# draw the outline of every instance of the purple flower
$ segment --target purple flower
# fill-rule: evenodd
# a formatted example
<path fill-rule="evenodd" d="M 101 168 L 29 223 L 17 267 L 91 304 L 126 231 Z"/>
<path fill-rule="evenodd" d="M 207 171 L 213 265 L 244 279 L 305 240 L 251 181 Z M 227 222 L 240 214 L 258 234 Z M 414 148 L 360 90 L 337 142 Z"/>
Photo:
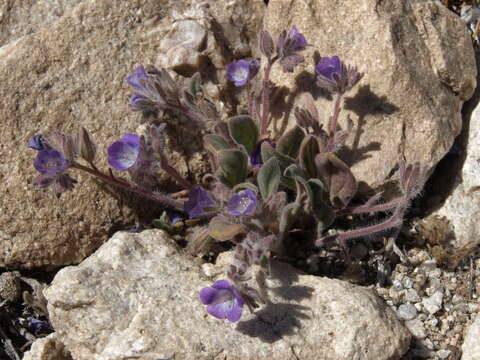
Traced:
<path fill-rule="evenodd" d="M 133 111 L 141 111 L 146 109 L 147 108 L 152 107 L 153 110 L 153 108 L 149 99 L 142 95 L 140 95 L 136 93 L 132 94 L 129 100 L 129 104 Z"/>
<path fill-rule="evenodd" d="M 38 320 L 31 317 L 30 317 L 28 318 L 27 319 L 27 325 L 29 330 L 32 334 L 37 335 L 50 331 L 50 327 L 47 321 Z"/>
<path fill-rule="evenodd" d="M 250 189 L 246 189 L 241 191 L 234 195 L 230 198 L 227 207 L 227 213 L 231 215 L 252 215 L 255 211 L 257 203 L 256 195 L 254 191 Z"/>
<path fill-rule="evenodd" d="M 138 66 L 133 73 L 126 77 L 126 81 L 134 88 L 142 92 L 146 92 L 145 83 L 148 80 L 148 76 L 143 66 Z"/>
<path fill-rule="evenodd" d="M 305 49 L 308 44 L 303 34 L 299 33 L 298 28 L 297 30 L 296 26 L 292 26 L 292 27 L 288 34 L 288 38 L 291 39 L 291 50 L 294 51 L 300 51 Z"/>
<path fill-rule="evenodd" d="M 42 136 L 43 135 L 33 135 L 29 140 L 27 146 L 32 149 L 39 151 L 45 150 L 49 148 Z"/>
<path fill-rule="evenodd" d="M 63 155 L 59 152 L 55 150 L 49 150 L 48 149 L 39 151 L 35 160 L 34 165 L 37 171 L 43 175 L 52 175 L 60 173 L 66 169 L 68 165 L 68 162 Z"/>
<path fill-rule="evenodd" d="M 210 287 L 205 287 L 199 293 L 202 304 L 207 305 L 207 312 L 216 318 L 223 319 L 227 318 L 231 322 L 237 322 L 241 317 L 244 300 L 236 288 L 226 280 L 218 280 Z"/>
<path fill-rule="evenodd" d="M 203 214 L 207 211 L 206 209 L 217 206 L 216 202 L 210 198 L 206 190 L 199 186 L 196 186 L 189 190 L 189 197 L 184 205 L 184 209 L 188 214 L 190 218 L 194 218 L 199 216 Z"/>
<path fill-rule="evenodd" d="M 275 145 L 271 139 L 266 138 L 257 142 L 255 149 L 250 156 L 250 162 L 252 166 L 259 167 L 264 164 L 263 163 L 261 153 L 261 147 L 262 143 L 266 141 L 267 142 L 273 147 L 275 147 Z"/>
<path fill-rule="evenodd" d="M 304 50 L 309 45 L 306 40 L 303 34 L 302 35 L 294 25 L 290 30 L 290 31 L 283 31 L 280 35 L 277 44 L 277 51 L 279 55 L 279 61 L 283 68 L 284 72 L 293 72 L 294 68 L 299 64 L 304 61 L 304 57 L 297 53 Z"/>
<path fill-rule="evenodd" d="M 317 85 L 320 87 L 332 92 L 343 93 L 351 89 L 360 81 L 364 74 L 357 71 L 357 67 L 347 66 L 342 62 L 338 56 L 331 57 L 327 57 L 321 58 L 320 62 L 316 65 L 315 69 L 318 75 L 317 78 Z"/>
<path fill-rule="evenodd" d="M 248 80 L 254 77 L 258 72 L 260 65 L 259 61 L 255 59 L 249 62 L 242 59 L 238 61 L 230 63 L 227 67 L 227 76 L 228 80 L 234 82 L 235 86 L 242 86 L 246 84 Z"/>
<path fill-rule="evenodd" d="M 123 171 L 128 169 L 135 165 L 139 158 L 140 150 L 140 136 L 133 134 L 125 134 L 120 141 L 115 142 L 109 146 L 108 151 L 108 161 L 111 166 L 118 170 Z"/>
<path fill-rule="evenodd" d="M 324 57 L 320 60 L 315 69 L 318 75 L 331 82 L 334 83 L 342 76 L 343 71 L 341 62 L 338 56 L 334 56 L 332 57 Z"/>

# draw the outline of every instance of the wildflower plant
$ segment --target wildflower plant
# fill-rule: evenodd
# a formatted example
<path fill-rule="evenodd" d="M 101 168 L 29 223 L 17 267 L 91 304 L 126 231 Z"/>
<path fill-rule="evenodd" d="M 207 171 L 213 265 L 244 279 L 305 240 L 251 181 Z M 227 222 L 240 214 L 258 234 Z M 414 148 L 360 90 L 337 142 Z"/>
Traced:
<path fill-rule="evenodd" d="M 32 136 L 27 145 L 38 152 L 33 166 L 40 174 L 33 183 L 41 187 L 52 187 L 57 196 L 74 188 L 76 182 L 69 174 L 75 170 L 83 171 L 109 184 L 155 201 L 166 211 L 154 224 L 177 235 L 179 231 L 193 222 L 197 225 L 189 240 L 189 250 L 201 254 L 209 242 L 230 242 L 234 247 L 234 256 L 225 273 L 227 278 L 200 290 L 200 300 L 214 317 L 235 322 L 240 319 L 244 304 L 251 310 L 268 301 L 262 289 L 266 278 L 270 275 L 270 261 L 277 256 L 288 256 L 293 243 L 292 232 L 302 226 L 308 227 L 304 233 L 312 244 L 319 247 L 338 246 L 347 249 L 348 242 L 357 239 L 367 240 L 386 231 L 398 232 L 410 202 L 422 189 L 425 179 L 425 170 L 417 163 L 408 165 L 399 161 L 399 182 L 402 195 L 388 202 L 381 202 L 381 193 L 374 195 L 364 205 L 351 205 L 359 187 L 350 167 L 337 155 L 354 127 L 351 119 L 344 130 L 338 124 L 344 96 L 364 77 L 355 67 L 347 65 L 337 56 L 321 58 L 315 67 L 316 85 L 334 95 L 333 111 L 326 124 L 322 123 L 312 96 L 305 96 L 305 102 L 294 109 L 296 125 L 291 129 L 275 136 L 270 131 L 270 95 L 273 88 L 269 78 L 273 66 L 278 66 L 288 74 L 306 59 L 301 53 L 310 45 L 295 26 L 279 34 L 276 44 L 267 30 L 259 33 L 259 46 L 263 57 L 262 61 L 240 59 L 227 66 L 227 78 L 237 87 L 244 87 L 248 94 L 248 113 L 235 116 L 223 121 L 214 103 L 204 95 L 200 74 L 195 74 L 186 86 L 174 81 L 166 70 L 140 66 L 125 79 L 133 90 L 128 104 L 133 111 L 158 115 L 157 121 L 165 111 L 185 116 L 207 131 L 203 141 L 211 159 L 212 173 L 206 174 L 201 184 L 192 184 L 168 162 L 165 132 L 166 123 L 148 123 L 145 135 L 124 134 L 108 147 L 108 162 L 111 167 L 106 173 L 95 165 L 97 148 L 90 134 L 83 128 L 75 135 L 52 133 Z M 378 212 L 390 214 L 383 222 L 343 232 L 328 232 L 337 218 L 359 214 L 372 214 Z M 183 190 L 175 194 L 156 192 L 159 171 L 168 174 Z M 255 93 L 250 85 L 252 79 L 262 73 L 261 90 Z M 113 171 L 128 175 L 129 179 L 115 176 Z"/>

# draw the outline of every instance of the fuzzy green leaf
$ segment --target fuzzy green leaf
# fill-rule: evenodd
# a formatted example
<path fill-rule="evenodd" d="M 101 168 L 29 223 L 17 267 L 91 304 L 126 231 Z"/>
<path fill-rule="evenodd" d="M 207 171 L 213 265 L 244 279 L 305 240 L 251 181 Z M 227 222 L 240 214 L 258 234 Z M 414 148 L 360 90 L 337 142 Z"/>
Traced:
<path fill-rule="evenodd" d="M 207 148 L 213 152 L 227 149 L 231 148 L 227 140 L 221 136 L 219 135 L 210 134 L 204 136 L 204 141 L 205 143 Z"/>
<path fill-rule="evenodd" d="M 283 153 L 281 154 L 287 155 L 294 159 L 297 157 L 299 150 L 301 144 L 305 136 L 304 132 L 302 131 L 300 127 L 296 126 L 284 134 L 279 140 L 277 144 L 277 148 L 278 152 Z"/>
<path fill-rule="evenodd" d="M 322 182 L 318 179 L 311 179 L 307 182 L 311 190 L 310 194 L 312 196 L 309 200 L 309 206 L 312 213 L 318 222 L 317 229 L 322 229 L 322 231 L 332 224 L 335 218 L 335 213 L 332 207 L 329 206 L 325 198 L 328 196 L 326 188 Z"/>
<path fill-rule="evenodd" d="M 306 172 L 309 178 L 317 178 L 317 168 L 315 164 L 315 156 L 320 152 L 317 139 L 311 135 L 307 135 L 303 140 L 300 146 L 299 160 L 302 167 Z"/>
<path fill-rule="evenodd" d="M 189 92 L 195 97 L 201 90 L 201 77 L 199 73 L 197 72 L 190 78 L 189 87 Z"/>
<path fill-rule="evenodd" d="M 228 121 L 228 126 L 230 135 L 235 142 L 239 145 L 243 145 L 249 154 L 253 153 L 259 137 L 259 131 L 257 126 L 254 120 L 250 116 L 246 115 L 240 115 L 230 118 Z"/>
<path fill-rule="evenodd" d="M 248 168 L 248 157 L 243 151 L 237 150 L 222 150 L 218 152 L 219 156 L 219 163 L 220 169 L 218 174 L 219 180 L 227 186 L 231 188 L 236 185 L 240 183 L 244 182 L 247 176 Z"/>
<path fill-rule="evenodd" d="M 277 158 L 271 158 L 261 167 L 259 172 L 257 176 L 258 185 L 263 199 L 266 200 L 273 193 L 277 192 L 280 182 L 281 172 L 279 164 Z"/>
<path fill-rule="evenodd" d="M 285 206 L 282 210 L 280 217 L 279 228 L 280 238 L 283 239 L 283 238 L 295 220 L 301 207 L 301 204 L 294 202 L 295 203 L 290 203 Z"/>

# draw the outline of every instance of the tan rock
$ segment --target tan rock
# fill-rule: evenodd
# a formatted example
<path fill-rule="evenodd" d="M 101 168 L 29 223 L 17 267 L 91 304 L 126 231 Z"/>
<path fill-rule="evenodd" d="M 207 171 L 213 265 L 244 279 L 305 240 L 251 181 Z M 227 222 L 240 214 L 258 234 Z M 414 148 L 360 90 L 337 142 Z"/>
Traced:
<path fill-rule="evenodd" d="M 64 346 L 57 338 L 57 334 L 53 333 L 46 337 L 37 339 L 32 345 L 30 350 L 24 354 L 23 360 L 72 360 L 70 353 L 66 350 Z"/>
<path fill-rule="evenodd" d="M 135 131 L 139 114 L 128 111 L 127 102 L 129 90 L 123 79 L 139 64 L 154 64 L 159 54 L 161 41 L 171 28 L 175 17 L 174 11 L 185 14 L 200 6 L 204 1 L 137 0 L 133 1 L 94 0 L 81 3 L 74 10 L 53 23 L 32 34 L 0 48 L 0 72 L 2 79 L 0 90 L 0 108 L 2 112 L 2 130 L 0 134 L 0 191 L 3 195 L 0 216 L 0 267 L 31 267 L 47 265 L 55 266 L 79 262 L 93 251 L 117 229 L 129 226 L 132 222 L 131 211 L 121 208 L 115 199 L 101 191 L 95 182 L 83 175 L 73 174 L 81 186 L 57 200 L 36 191 L 31 184 L 36 175 L 33 166 L 35 152 L 25 147 L 30 136 L 54 130 L 69 132 L 85 126 L 99 145 L 99 167 L 106 168 L 106 147 L 124 133 Z M 198 128 L 186 119 L 180 118 L 170 121 L 166 131 L 173 137 L 168 146 L 172 149 L 172 163 L 181 173 L 198 177 L 207 171 Z M 237 31 L 228 28 L 242 22 L 242 14 L 250 14 L 248 6 L 257 6 L 259 1 L 232 1 L 222 9 L 236 10 L 231 17 L 225 10 L 220 20 L 204 9 L 209 22 L 224 27 L 227 34 Z M 214 0 L 212 8 L 221 8 Z M 260 25 L 261 17 L 260 13 L 255 19 Z"/>
<path fill-rule="evenodd" d="M 45 292 L 51 321 L 60 339 L 76 360 L 114 360 L 136 358 L 148 360 L 168 358 L 197 360 L 219 358 L 252 360 L 273 359 L 290 360 L 344 359 L 398 360 L 409 347 L 410 335 L 386 304 L 370 290 L 341 281 L 302 274 L 286 264 L 275 263 L 272 269 L 273 278 L 266 283 L 272 303 L 251 314 L 246 310 L 240 321 L 234 325 L 208 316 L 198 297 L 199 290 L 219 278 L 206 278 L 198 262 L 183 255 L 173 241 L 160 230 L 149 230 L 138 234 L 118 232 L 94 254 L 77 266 L 66 267 L 59 272 L 51 285 Z"/>
<path fill-rule="evenodd" d="M 357 178 L 374 188 L 384 187 L 388 190 L 391 175 L 396 171 L 399 158 L 405 156 L 407 162 L 421 161 L 431 170 L 446 153 L 461 130 L 461 107 L 464 101 L 471 97 L 476 84 L 476 69 L 471 39 L 463 22 L 454 14 L 437 2 L 427 1 L 367 0 L 354 5 L 350 2 L 325 0 L 271 0 L 264 20 L 265 28 L 274 34 L 295 24 L 313 46 L 303 53 L 307 59 L 293 74 L 284 74 L 279 70 L 273 72 L 272 79 L 278 85 L 295 90 L 295 99 L 287 99 L 288 105 L 298 100 L 303 92 L 315 89 L 313 77 L 315 53 L 325 56 L 339 55 L 347 64 L 355 65 L 366 75 L 353 91 L 347 95 L 345 104 L 347 111 L 342 112 L 340 124 L 345 129 L 347 114 L 351 117 L 355 125 L 346 147 L 339 154 L 350 165 Z M 331 112 L 333 103 L 317 92 L 317 104 L 326 123 Z M 294 120 L 292 111 L 285 121 L 291 125 Z M 285 124 L 282 117 L 275 125 L 278 129 Z M 367 188 L 364 183 L 359 190 L 365 192 Z"/>
<path fill-rule="evenodd" d="M 65 14 L 72 10 L 76 6 L 85 0 L 24 0 L 20 1 L 12 0 L 0 0 L 0 47 L 23 36 L 34 32 L 39 29 L 42 25 L 53 23 Z"/>

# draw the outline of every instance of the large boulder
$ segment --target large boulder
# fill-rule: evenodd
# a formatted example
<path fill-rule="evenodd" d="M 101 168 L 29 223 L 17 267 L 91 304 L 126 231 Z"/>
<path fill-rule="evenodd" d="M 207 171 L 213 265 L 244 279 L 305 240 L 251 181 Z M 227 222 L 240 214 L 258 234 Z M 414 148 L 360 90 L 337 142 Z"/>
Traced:
<path fill-rule="evenodd" d="M 3 195 L 0 217 L 0 267 L 16 267 L 57 266 L 79 262 L 90 254 L 114 232 L 133 223 L 132 212 L 120 206 L 116 198 L 105 194 L 94 181 L 83 175 L 72 174 L 82 184 L 57 200 L 38 191 L 31 184 L 36 175 L 33 167 L 34 151 L 26 148 L 29 136 L 50 131 L 76 132 L 79 126 L 83 126 L 91 132 L 99 147 L 98 165 L 104 169 L 106 164 L 105 148 L 124 133 L 135 132 L 139 115 L 128 111 L 127 102 L 129 90 L 124 81 L 125 76 L 139 64 L 155 64 L 163 46 L 162 40 L 175 30 L 180 18 L 187 15 L 203 27 L 208 41 L 208 46 L 193 48 L 186 45 L 175 49 L 169 48 L 169 56 L 186 51 L 201 52 L 204 61 L 222 66 L 230 61 L 239 46 L 243 55 L 253 39 L 248 37 L 261 26 L 264 3 L 260 0 L 239 0 L 225 6 L 198 0 L 135 0 L 129 1 L 98 0 L 83 2 L 57 21 L 41 28 L 31 35 L 25 36 L 0 48 L 0 74 L 2 78 L 0 89 L 0 107 L 2 111 L 2 130 L 0 134 L 0 191 Z M 185 175 L 200 176 L 208 170 L 198 127 L 183 118 L 169 123 L 166 131 L 174 137 L 168 145 L 172 155 L 172 165 Z M 229 37 L 235 35 L 242 39 L 229 47 L 230 52 L 222 52 Z M 219 31 L 229 35 L 217 41 Z M 220 62 L 221 54 L 225 54 L 224 62 Z"/>
<path fill-rule="evenodd" d="M 291 109 L 291 104 L 300 101 L 303 92 L 314 91 L 317 104 L 325 123 L 332 110 L 333 104 L 324 93 L 317 91 L 313 78 L 315 61 L 320 56 L 338 55 L 348 64 L 357 66 L 366 75 L 353 91 L 347 94 L 345 104 L 346 110 L 341 113 L 340 125 L 345 128 L 348 115 L 354 122 L 353 132 L 340 154 L 360 181 L 364 182 L 360 188 L 360 192 L 368 192 L 369 186 L 375 189 L 384 188 L 387 198 L 393 188 L 391 178 L 397 169 L 399 159 L 405 157 L 408 162 L 420 161 L 431 170 L 451 147 L 454 139 L 460 132 L 462 126 L 461 109 L 463 102 L 472 96 L 476 83 L 476 68 L 471 38 L 464 23 L 439 2 L 429 1 L 367 0 L 357 3 L 339 0 L 271 0 L 264 20 L 264 27 L 274 35 L 295 24 L 311 45 L 304 53 L 306 61 L 297 68 L 294 74 L 285 74 L 278 69 L 272 73 L 272 81 L 278 86 L 287 88 L 295 94 L 285 100 L 284 109 Z M 287 116 L 277 119 L 275 127 L 290 126 L 294 123 L 293 110 Z"/>
<path fill-rule="evenodd" d="M 240 321 L 234 324 L 219 320 L 208 315 L 199 300 L 198 291 L 223 276 L 215 275 L 223 272 L 199 264 L 197 260 L 187 257 L 165 233 L 159 230 L 150 230 L 137 234 L 118 232 L 96 252 L 79 265 L 64 268 L 56 276 L 51 286 L 45 291 L 50 319 L 58 337 L 76 360 L 115 360 L 136 358 L 145 359 L 209 359 L 218 358 L 254 360 L 269 359 L 290 360 L 343 359 L 398 360 L 409 347 L 410 335 L 386 304 L 370 290 L 341 281 L 303 274 L 286 264 L 274 263 L 272 270 L 272 279 L 267 281 L 266 290 L 273 302 L 251 314 L 245 312 Z"/>
<path fill-rule="evenodd" d="M 460 152 L 451 154 L 442 165 L 439 170 L 437 183 L 432 186 L 432 190 L 438 190 L 436 194 L 442 194 L 446 189 L 451 189 L 451 193 L 449 193 L 443 204 L 428 217 L 424 220 L 427 221 L 442 217 L 447 224 L 452 234 L 441 234 L 448 240 L 452 241 L 452 245 L 459 248 L 468 248 L 472 249 L 480 243 L 480 224 L 478 220 L 478 215 L 480 212 L 480 131 L 480 107 L 477 103 L 469 118 L 465 123 L 469 126 L 465 130 L 465 136 L 463 140 L 465 146 Z M 461 164 L 461 169 L 453 179 L 451 175 L 452 171 Z M 478 92 L 476 98 L 477 102 L 480 97 L 480 92 Z M 452 186 L 445 186 L 447 182 Z M 433 196 L 432 200 L 436 200 Z"/>

